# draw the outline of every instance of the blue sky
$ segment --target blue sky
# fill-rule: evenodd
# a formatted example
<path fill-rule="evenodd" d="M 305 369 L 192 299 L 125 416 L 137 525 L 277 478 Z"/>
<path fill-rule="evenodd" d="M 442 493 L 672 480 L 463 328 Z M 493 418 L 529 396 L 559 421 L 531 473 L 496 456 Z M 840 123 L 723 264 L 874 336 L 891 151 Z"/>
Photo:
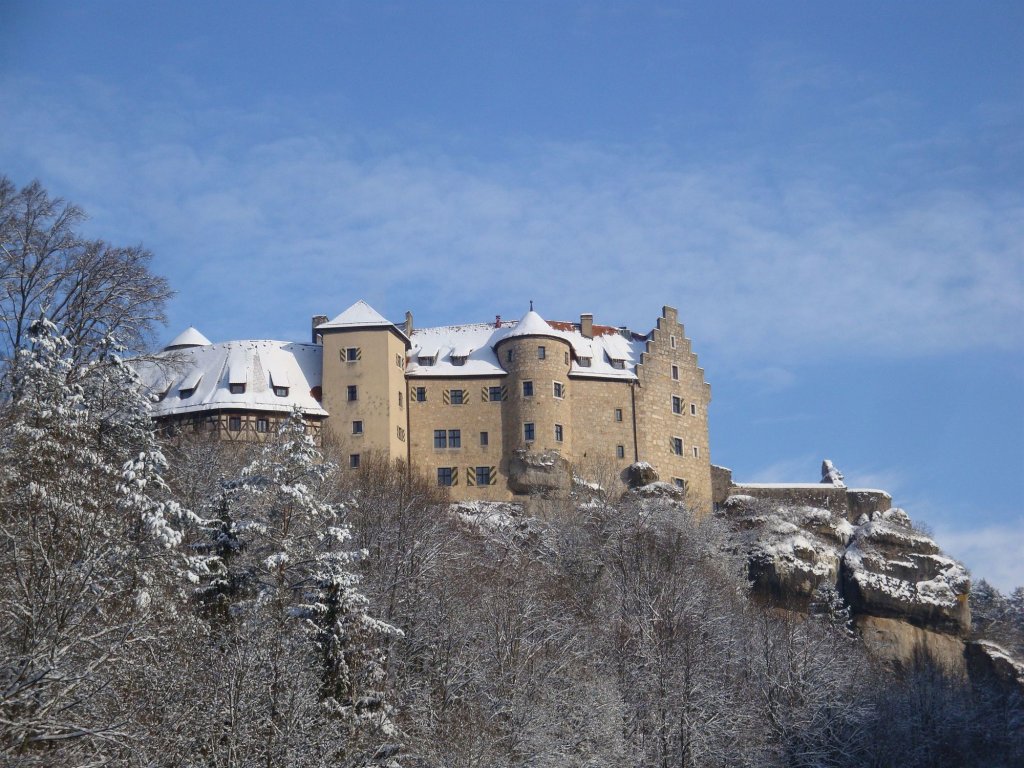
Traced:
<path fill-rule="evenodd" d="M 953 554 L 1004 589 L 1024 583 L 1024 508 L 1017 487 L 1024 473 L 1024 5 L 1019 2 L 705 3 L 547 2 L 169 3 L 0 1 L 0 170 L 21 185 L 33 179 L 87 209 L 89 233 L 121 244 L 144 243 L 176 290 L 165 338 L 192 323 L 214 340 L 245 337 L 305 338 L 311 314 L 336 314 L 360 297 L 396 321 L 412 308 L 419 326 L 521 316 L 531 298 L 546 318 L 569 320 L 593 311 L 596 321 L 647 331 L 665 303 L 678 307 L 713 388 L 711 457 L 741 480 L 814 481 L 822 458 L 832 458 L 853 485 L 884 487 Z"/>

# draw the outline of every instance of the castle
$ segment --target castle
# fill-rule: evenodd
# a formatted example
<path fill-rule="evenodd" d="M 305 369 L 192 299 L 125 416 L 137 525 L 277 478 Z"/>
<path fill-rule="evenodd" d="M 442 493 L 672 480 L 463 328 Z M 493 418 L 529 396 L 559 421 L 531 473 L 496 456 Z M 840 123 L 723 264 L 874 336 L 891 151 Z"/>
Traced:
<path fill-rule="evenodd" d="M 530 475 L 554 466 L 586 479 L 626 485 L 629 466 L 646 461 L 663 480 L 679 487 L 695 510 L 709 510 L 713 501 L 707 413 L 711 392 L 674 308 L 664 307 L 654 329 L 645 334 L 595 323 L 592 314 L 582 314 L 578 322 L 546 322 L 532 307 L 521 319 L 417 329 L 409 312 L 403 324 L 393 324 L 361 300 L 334 318 L 313 317 L 311 344 L 257 340 L 214 343 L 191 327 L 138 369 L 155 397 L 154 416 L 168 433 L 184 430 L 206 432 L 225 440 L 262 440 L 294 409 L 301 410 L 310 428 L 335 446 L 346 467 L 355 471 L 371 452 L 402 460 L 435 478 L 457 500 L 510 500 L 537 488 Z"/>

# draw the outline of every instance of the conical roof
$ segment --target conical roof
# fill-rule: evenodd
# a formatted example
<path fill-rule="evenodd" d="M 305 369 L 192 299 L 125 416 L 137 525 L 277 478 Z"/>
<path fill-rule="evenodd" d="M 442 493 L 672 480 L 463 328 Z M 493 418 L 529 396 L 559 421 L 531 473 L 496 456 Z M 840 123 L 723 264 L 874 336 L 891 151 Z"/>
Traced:
<path fill-rule="evenodd" d="M 528 336 L 543 336 L 564 339 L 565 335 L 561 332 L 553 328 L 535 311 L 531 309 L 520 319 L 516 326 L 503 336 L 504 339 L 515 337 Z"/>
<path fill-rule="evenodd" d="M 387 326 L 392 327 L 394 325 L 363 300 L 359 300 L 330 321 L 317 326 L 317 329 Z"/>
<path fill-rule="evenodd" d="M 169 343 L 164 349 L 166 351 L 201 346 L 207 346 L 213 343 L 193 326 L 189 326 Z"/>

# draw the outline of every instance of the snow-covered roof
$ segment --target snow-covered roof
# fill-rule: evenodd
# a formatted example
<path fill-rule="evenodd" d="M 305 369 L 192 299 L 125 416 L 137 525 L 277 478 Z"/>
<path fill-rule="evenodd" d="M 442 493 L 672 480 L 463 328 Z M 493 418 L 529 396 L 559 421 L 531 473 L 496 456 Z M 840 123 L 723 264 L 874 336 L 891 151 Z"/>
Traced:
<path fill-rule="evenodd" d="M 533 309 L 516 323 L 483 323 L 415 329 L 412 334 L 412 348 L 409 353 L 408 377 L 500 376 L 507 375 L 493 348 L 503 339 L 526 336 L 538 336 L 561 339 L 568 342 L 575 352 L 568 376 L 626 380 L 636 380 L 635 368 L 646 345 L 645 339 L 627 339 L 617 331 L 598 335 L 590 340 L 571 324 L 558 323 L 574 330 L 562 330 L 549 324 Z M 579 365 L 579 358 L 588 359 L 590 366 Z M 453 358 L 465 359 L 463 364 L 454 364 Z M 622 368 L 612 365 L 613 360 L 621 361 Z M 431 360 L 426 364 L 419 363 L 421 359 Z"/>
<path fill-rule="evenodd" d="M 137 372 L 153 394 L 165 397 L 153 405 L 153 416 L 158 417 L 225 409 L 240 409 L 256 411 L 289 412 L 296 406 L 308 415 L 327 416 L 326 412 L 312 394 L 313 388 L 321 387 L 322 369 L 322 346 L 267 340 L 247 340 L 195 346 L 160 353 L 152 358 L 134 362 Z M 230 384 L 244 384 L 244 392 L 231 394 Z M 288 388 L 286 397 L 274 394 L 274 386 Z"/>
<path fill-rule="evenodd" d="M 206 346 L 213 343 L 194 327 L 190 326 L 177 336 L 165 347 L 165 351 L 190 347 L 195 346 Z"/>
<path fill-rule="evenodd" d="M 395 330 L 404 337 L 404 333 L 396 326 L 385 318 L 361 298 L 341 313 L 331 320 L 316 327 L 317 330 L 343 329 L 369 327 L 385 327 Z"/>

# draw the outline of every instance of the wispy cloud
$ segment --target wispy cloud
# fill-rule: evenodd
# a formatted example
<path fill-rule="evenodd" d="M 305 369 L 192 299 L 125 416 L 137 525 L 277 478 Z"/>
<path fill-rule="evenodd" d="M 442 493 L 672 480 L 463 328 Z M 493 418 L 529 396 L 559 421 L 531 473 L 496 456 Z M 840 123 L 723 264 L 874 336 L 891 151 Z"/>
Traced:
<path fill-rule="evenodd" d="M 909 356 L 981 346 L 1011 350 L 1024 342 L 1024 293 L 1019 245 L 1024 239 L 1024 207 L 1018 199 L 951 188 L 922 190 L 879 204 L 874 190 L 853 188 L 812 169 L 795 169 L 791 177 L 765 185 L 752 166 L 685 163 L 660 153 L 583 145 L 539 145 L 514 147 L 506 160 L 483 161 L 436 152 L 400 151 L 324 125 L 276 139 L 250 130 L 263 116 L 200 110 L 194 117 L 202 133 L 175 119 L 161 126 L 159 113 L 138 115 L 132 130 L 111 137 L 110 118 L 125 106 L 105 90 L 97 104 L 65 103 L 54 113 L 20 83 L 6 81 L 0 90 L 18 108 L 4 116 L 10 154 L 31 157 L 45 170 L 47 185 L 86 206 L 106 235 L 146 240 L 182 295 L 172 313 L 209 327 L 231 317 L 225 333 L 305 334 L 305 312 L 334 312 L 361 295 L 394 317 L 413 304 L 428 322 L 518 313 L 531 297 L 548 317 L 570 319 L 582 308 L 599 309 L 601 319 L 645 328 L 662 302 L 677 303 L 703 350 L 713 349 L 720 360 L 762 365 L 768 386 L 786 387 L 786 368 L 767 366 L 862 352 Z"/>

